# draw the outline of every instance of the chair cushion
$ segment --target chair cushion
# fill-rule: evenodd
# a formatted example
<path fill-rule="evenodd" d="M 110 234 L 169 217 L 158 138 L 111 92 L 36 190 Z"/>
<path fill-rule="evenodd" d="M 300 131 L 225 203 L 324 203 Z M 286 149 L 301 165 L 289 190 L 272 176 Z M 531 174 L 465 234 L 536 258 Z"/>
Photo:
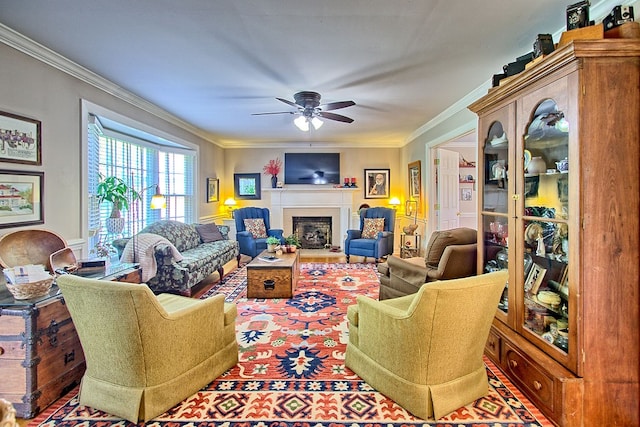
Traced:
<path fill-rule="evenodd" d="M 252 218 L 250 219 L 244 219 L 244 223 L 246 231 L 249 231 L 252 235 L 254 239 L 263 238 L 268 238 L 265 224 L 263 218 Z"/>
<path fill-rule="evenodd" d="M 437 268 L 445 248 L 450 245 L 469 244 L 477 242 L 477 231 L 469 228 L 457 228 L 455 229 L 434 231 L 427 246 L 427 252 L 425 256 L 426 265 Z"/>
<path fill-rule="evenodd" d="M 215 223 L 210 223 L 206 224 L 199 224 L 195 226 L 196 230 L 200 236 L 203 243 L 213 242 L 224 239 L 220 231 Z"/>
<path fill-rule="evenodd" d="M 364 218 L 363 228 L 361 236 L 364 239 L 376 239 L 379 232 L 384 231 L 384 218 Z"/>

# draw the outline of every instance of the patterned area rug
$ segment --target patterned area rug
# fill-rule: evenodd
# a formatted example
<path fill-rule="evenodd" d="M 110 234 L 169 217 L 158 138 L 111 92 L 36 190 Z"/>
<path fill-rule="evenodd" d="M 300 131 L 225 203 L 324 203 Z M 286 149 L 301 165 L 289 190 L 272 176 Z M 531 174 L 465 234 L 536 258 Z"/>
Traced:
<path fill-rule="evenodd" d="M 308 426 L 312 427 L 403 426 L 493 427 L 520 426 L 552 426 L 533 405 L 517 391 L 490 361 L 485 360 L 490 381 L 490 390 L 488 395 L 436 421 L 417 419 L 389 399 L 374 390 L 343 365 L 348 337 L 348 327 L 345 315 L 347 306 L 355 303 L 356 295 L 378 296 L 378 279 L 374 264 L 343 264 L 303 263 L 297 289 L 293 299 L 246 299 L 246 268 L 241 268 L 208 291 L 202 299 L 221 292 L 227 296 L 227 301 L 238 303 L 237 335 L 240 361 L 238 365 L 196 394 L 147 424 L 151 426 Z M 104 413 L 78 405 L 76 389 L 29 425 L 46 426 L 133 426 Z"/>

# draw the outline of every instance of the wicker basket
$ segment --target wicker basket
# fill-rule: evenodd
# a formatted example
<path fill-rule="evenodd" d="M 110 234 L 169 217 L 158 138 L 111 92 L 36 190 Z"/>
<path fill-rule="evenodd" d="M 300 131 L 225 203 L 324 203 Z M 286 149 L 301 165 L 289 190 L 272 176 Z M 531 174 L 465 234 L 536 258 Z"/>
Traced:
<path fill-rule="evenodd" d="M 46 279 L 35 282 L 20 284 L 13 284 L 6 282 L 7 287 L 16 300 L 21 300 L 34 298 L 46 295 L 49 292 L 55 277 L 51 277 Z"/>

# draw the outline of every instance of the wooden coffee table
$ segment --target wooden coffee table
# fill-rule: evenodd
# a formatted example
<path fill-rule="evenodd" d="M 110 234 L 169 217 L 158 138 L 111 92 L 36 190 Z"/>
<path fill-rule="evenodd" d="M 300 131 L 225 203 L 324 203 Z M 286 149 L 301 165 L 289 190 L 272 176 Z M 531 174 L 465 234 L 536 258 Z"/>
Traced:
<path fill-rule="evenodd" d="M 299 273 L 299 251 L 277 255 L 263 251 L 247 265 L 247 298 L 291 298 L 295 290 Z M 274 257 L 276 258 L 268 261 L 267 257 Z"/>

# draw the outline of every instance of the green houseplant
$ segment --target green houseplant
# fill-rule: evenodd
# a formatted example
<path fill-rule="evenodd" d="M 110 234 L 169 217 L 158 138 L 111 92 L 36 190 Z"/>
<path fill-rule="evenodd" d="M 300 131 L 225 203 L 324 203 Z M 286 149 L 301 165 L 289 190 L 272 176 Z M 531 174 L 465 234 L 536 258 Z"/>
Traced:
<path fill-rule="evenodd" d="M 285 244 L 290 245 L 288 246 L 293 246 L 296 248 L 301 248 L 301 243 L 297 235 L 291 234 L 285 238 Z"/>
<path fill-rule="evenodd" d="M 124 227 L 124 220 L 121 214 L 122 209 L 128 209 L 130 201 L 141 200 L 141 195 L 120 178 L 114 176 L 104 177 L 100 174 L 100 182 L 98 183 L 96 195 L 99 203 L 106 201 L 112 203 L 112 210 L 110 215 L 106 222 L 107 230 L 111 233 L 117 234 L 121 232 Z"/>
<path fill-rule="evenodd" d="M 280 244 L 281 243 L 279 239 L 275 237 L 271 236 L 270 236 L 266 238 L 267 250 L 269 252 L 275 252 L 277 248 Z"/>

